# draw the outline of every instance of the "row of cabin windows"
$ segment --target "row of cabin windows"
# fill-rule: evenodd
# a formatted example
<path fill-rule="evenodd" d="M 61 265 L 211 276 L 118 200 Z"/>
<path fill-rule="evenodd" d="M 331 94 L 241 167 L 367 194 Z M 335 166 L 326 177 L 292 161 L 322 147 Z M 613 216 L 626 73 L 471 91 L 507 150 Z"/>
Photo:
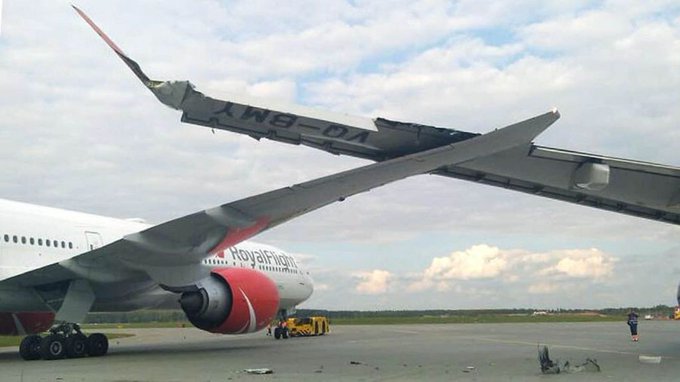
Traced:
<path fill-rule="evenodd" d="M 69 241 L 70 242 L 63 241 L 46 239 L 21 236 L 5 234 L 4 237 L 4 241 L 8 243 L 10 242 L 17 243 L 42 246 L 45 245 L 46 247 L 65 248 L 73 249 L 73 243 Z"/>
<path fill-rule="evenodd" d="M 261 265 L 257 267 L 261 270 L 270 271 L 274 271 L 286 273 L 298 273 L 298 271 L 290 268 L 284 268 L 280 267 L 268 266 Z"/>
<path fill-rule="evenodd" d="M 266 271 L 274 271 L 288 273 L 301 273 L 300 271 L 288 268 L 276 267 L 274 266 L 258 265 L 258 269 Z M 224 260 L 210 259 L 206 259 L 205 262 L 207 264 L 216 265 L 220 264 L 229 265 L 229 262 Z M 236 262 L 233 262 L 233 266 L 236 266 Z"/>

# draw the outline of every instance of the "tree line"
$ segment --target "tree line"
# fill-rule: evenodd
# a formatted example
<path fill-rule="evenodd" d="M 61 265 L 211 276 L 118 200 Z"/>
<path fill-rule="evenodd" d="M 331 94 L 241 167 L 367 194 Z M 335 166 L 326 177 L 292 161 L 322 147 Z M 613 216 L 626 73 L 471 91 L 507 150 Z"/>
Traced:
<path fill-rule="evenodd" d="M 668 317 L 673 315 L 674 307 L 663 305 L 658 305 L 653 307 L 627 307 L 596 309 L 549 309 L 527 308 L 505 309 L 474 309 L 452 310 L 441 309 L 433 310 L 383 310 L 377 311 L 345 310 L 297 309 L 293 317 L 320 316 L 326 316 L 330 318 L 349 319 L 380 318 L 444 317 L 459 316 L 508 315 L 530 315 L 538 311 L 550 314 L 585 314 L 592 313 L 610 316 L 624 316 L 632 309 L 642 316 L 650 314 L 655 317 Z M 97 312 L 88 314 L 85 323 L 131 323 L 154 322 L 187 322 L 184 312 L 180 310 L 140 310 L 131 312 L 109 312 L 103 313 Z"/>

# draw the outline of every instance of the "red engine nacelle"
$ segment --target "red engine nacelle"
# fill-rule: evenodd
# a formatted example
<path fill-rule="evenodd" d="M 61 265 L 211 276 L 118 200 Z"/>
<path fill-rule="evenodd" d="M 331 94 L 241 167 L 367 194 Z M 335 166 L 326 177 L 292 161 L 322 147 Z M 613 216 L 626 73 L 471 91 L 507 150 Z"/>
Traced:
<path fill-rule="evenodd" d="M 280 300 L 277 286 L 271 279 L 264 274 L 256 270 L 240 268 L 213 269 L 210 277 L 201 281 L 196 291 L 185 292 L 181 295 L 180 304 L 190 322 L 200 329 L 215 333 L 230 334 L 236 334 L 254 332 L 266 327 L 272 320 L 276 316 Z"/>

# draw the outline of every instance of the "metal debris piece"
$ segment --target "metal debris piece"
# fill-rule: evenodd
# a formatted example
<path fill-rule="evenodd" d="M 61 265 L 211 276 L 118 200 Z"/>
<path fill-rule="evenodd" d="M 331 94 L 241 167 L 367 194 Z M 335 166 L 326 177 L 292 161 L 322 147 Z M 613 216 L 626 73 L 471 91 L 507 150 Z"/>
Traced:
<path fill-rule="evenodd" d="M 652 364 L 660 364 L 661 362 L 661 356 L 655 356 L 639 355 L 639 362 L 643 363 Z"/>
<path fill-rule="evenodd" d="M 350 361 L 349 363 L 352 365 L 361 365 L 364 363 L 357 361 Z"/>
<path fill-rule="evenodd" d="M 249 374 L 256 374 L 260 375 L 265 374 L 273 374 L 273 370 L 268 368 L 254 368 L 252 369 L 244 369 L 244 373 L 245 372 Z"/>
<path fill-rule="evenodd" d="M 549 352 L 547 346 L 545 346 L 541 349 L 539 349 L 538 356 L 541 368 L 541 372 L 544 374 L 575 373 L 582 372 L 600 372 L 601 370 L 599 365 L 595 359 L 588 358 L 581 364 L 572 365 L 569 361 L 561 362 L 557 360 L 553 361 L 549 358 Z"/>
<path fill-rule="evenodd" d="M 541 369 L 542 374 L 559 374 L 560 370 L 559 366 L 549 358 L 549 351 L 546 345 L 543 348 L 539 350 L 538 356 Z"/>

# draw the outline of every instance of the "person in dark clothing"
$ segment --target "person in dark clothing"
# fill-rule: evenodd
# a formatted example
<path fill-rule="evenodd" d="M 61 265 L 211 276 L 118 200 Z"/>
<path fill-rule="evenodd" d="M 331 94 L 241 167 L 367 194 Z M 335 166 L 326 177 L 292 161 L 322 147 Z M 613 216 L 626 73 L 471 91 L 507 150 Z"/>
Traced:
<path fill-rule="evenodd" d="M 632 339 L 632 341 L 637 342 L 639 338 L 637 329 L 638 321 L 638 315 L 635 311 L 631 310 L 628 314 L 627 324 L 629 326 Z"/>

